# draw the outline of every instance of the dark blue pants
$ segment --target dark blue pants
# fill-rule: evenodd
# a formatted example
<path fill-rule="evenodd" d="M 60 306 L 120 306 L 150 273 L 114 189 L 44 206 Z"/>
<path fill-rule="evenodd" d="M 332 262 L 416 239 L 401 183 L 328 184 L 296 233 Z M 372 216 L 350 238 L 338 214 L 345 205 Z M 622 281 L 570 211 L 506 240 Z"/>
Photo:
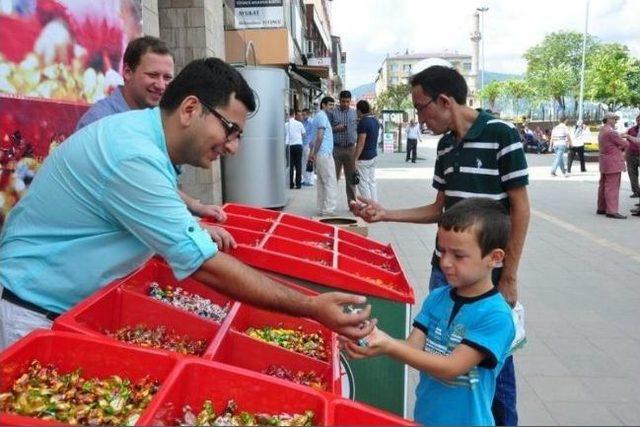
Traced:
<path fill-rule="evenodd" d="M 506 359 L 502 368 L 497 378 L 496 387 L 494 398 L 492 405 L 492 412 L 497 426 L 517 426 L 518 422 L 515 370 L 512 355 Z M 429 283 L 429 290 L 448 285 L 443 272 L 438 267 L 432 267 L 431 277 Z M 496 287 L 500 276 L 501 269 L 494 269 L 492 279 Z"/>

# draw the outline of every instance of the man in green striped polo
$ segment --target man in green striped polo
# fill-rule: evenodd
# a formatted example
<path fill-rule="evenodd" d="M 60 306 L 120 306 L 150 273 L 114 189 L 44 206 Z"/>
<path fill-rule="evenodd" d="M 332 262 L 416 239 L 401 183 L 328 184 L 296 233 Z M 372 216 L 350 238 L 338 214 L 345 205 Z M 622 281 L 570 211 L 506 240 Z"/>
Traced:
<path fill-rule="evenodd" d="M 517 302 L 517 271 L 527 232 L 530 214 L 529 200 L 526 188 L 528 184 L 528 173 L 526 160 L 522 144 L 513 124 L 497 119 L 486 112 L 465 106 L 468 90 L 465 79 L 454 69 L 442 66 L 432 66 L 413 76 L 411 82 L 411 95 L 421 123 L 425 123 L 434 134 L 443 135 L 438 144 L 433 183 L 438 195 L 433 203 L 414 208 L 389 210 L 370 200 L 358 197 L 358 201 L 351 204 L 351 208 L 354 213 L 369 222 L 385 221 L 417 223 L 437 223 L 443 211 L 461 200 L 476 197 L 485 197 L 500 201 L 510 213 L 511 230 L 503 266 L 494 270 L 494 284 L 512 306 Z M 492 411 L 497 425 L 517 425 L 515 372 L 512 357 L 508 357 L 498 377 Z M 439 265 L 439 253 L 436 241 L 429 288 L 433 289 L 448 284 Z"/>

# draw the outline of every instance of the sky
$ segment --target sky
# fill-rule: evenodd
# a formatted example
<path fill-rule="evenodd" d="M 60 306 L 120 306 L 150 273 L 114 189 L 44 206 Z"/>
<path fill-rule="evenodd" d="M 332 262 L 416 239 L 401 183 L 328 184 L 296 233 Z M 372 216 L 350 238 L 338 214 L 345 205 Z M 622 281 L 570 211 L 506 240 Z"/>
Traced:
<path fill-rule="evenodd" d="M 387 54 L 403 53 L 407 50 L 415 53 L 447 50 L 471 55 L 472 14 L 477 7 L 485 6 L 490 9 L 485 13 L 484 28 L 485 62 L 487 71 L 518 74 L 526 72 L 526 62 L 521 56 L 527 49 L 543 41 L 545 34 L 562 30 L 583 32 L 585 23 L 586 0 L 450 0 L 332 0 L 330 4 L 332 16 L 332 33 L 341 37 L 343 50 L 347 52 L 346 77 L 346 87 L 351 88 L 374 81 L 378 69 Z M 640 57 L 640 0 L 589 0 L 589 34 L 605 42 L 616 42 L 626 44 L 633 56 Z"/>

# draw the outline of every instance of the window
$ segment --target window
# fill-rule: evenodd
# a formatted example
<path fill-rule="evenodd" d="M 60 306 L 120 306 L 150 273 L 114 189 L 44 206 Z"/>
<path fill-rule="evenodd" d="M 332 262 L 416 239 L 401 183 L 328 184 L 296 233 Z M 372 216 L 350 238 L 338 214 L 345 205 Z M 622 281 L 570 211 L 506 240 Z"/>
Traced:
<path fill-rule="evenodd" d="M 464 62 L 463 65 L 463 69 L 466 71 L 470 71 L 471 69 L 471 63 L 469 62 Z"/>
<path fill-rule="evenodd" d="M 403 67 L 403 71 L 408 73 L 409 72 L 411 71 L 411 65 L 409 64 L 404 64 Z"/>
<path fill-rule="evenodd" d="M 390 82 L 391 85 L 397 85 L 398 83 L 398 78 L 396 77 L 391 77 Z"/>
<path fill-rule="evenodd" d="M 392 63 L 394 64 L 391 64 L 390 69 L 391 67 L 391 71 L 398 71 L 399 67 L 400 66 L 396 63 Z"/>

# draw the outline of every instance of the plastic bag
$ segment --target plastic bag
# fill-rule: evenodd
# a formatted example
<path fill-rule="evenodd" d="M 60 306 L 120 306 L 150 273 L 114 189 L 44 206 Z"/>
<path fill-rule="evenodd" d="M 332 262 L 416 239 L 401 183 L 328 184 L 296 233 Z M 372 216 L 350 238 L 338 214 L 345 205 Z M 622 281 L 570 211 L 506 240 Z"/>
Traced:
<path fill-rule="evenodd" d="M 510 348 L 510 354 L 512 354 L 516 351 L 524 347 L 527 341 L 525 329 L 525 311 L 523 306 L 520 302 L 516 302 L 515 306 L 511 310 L 512 314 L 512 318 L 514 323 L 515 329 L 515 336 Z"/>

